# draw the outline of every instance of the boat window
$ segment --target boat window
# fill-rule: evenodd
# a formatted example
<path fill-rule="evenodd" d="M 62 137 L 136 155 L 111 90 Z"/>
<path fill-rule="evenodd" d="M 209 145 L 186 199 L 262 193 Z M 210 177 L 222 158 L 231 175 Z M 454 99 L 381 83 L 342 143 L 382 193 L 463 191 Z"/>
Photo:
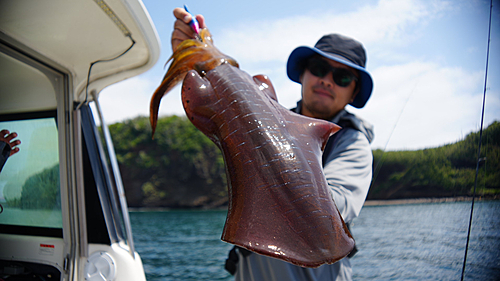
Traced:
<path fill-rule="evenodd" d="M 82 120 L 82 128 L 84 139 L 84 144 L 87 151 L 91 169 L 94 180 L 85 179 L 86 183 L 86 190 L 88 186 L 87 182 L 91 183 L 94 182 L 97 193 L 100 202 L 94 202 L 100 204 L 109 235 L 112 241 L 121 241 L 125 240 L 122 223 L 122 219 L 118 210 L 118 206 L 119 202 L 117 198 L 115 182 L 110 171 L 107 155 L 104 150 L 102 140 L 96 125 L 94 121 L 91 109 L 88 105 L 84 105 L 80 108 Z M 94 209 L 87 206 L 87 222 L 97 223 L 97 221 L 89 221 L 89 217 L 93 216 L 90 212 Z M 86 191 L 86 197 L 92 195 Z M 91 235 L 89 232 L 89 239 L 91 239 Z M 91 175 L 86 173 L 86 177 Z M 91 203 L 87 199 L 87 204 Z"/>
<path fill-rule="evenodd" d="M 56 120 L 56 111 L 50 111 L 32 114 L 0 115 L 0 128 L 19 133 L 17 139 L 21 140 L 20 151 L 8 158 L 0 173 L 0 229 L 4 230 L 11 226 L 33 227 L 62 229 L 62 221 L 59 170 L 58 135 Z"/>

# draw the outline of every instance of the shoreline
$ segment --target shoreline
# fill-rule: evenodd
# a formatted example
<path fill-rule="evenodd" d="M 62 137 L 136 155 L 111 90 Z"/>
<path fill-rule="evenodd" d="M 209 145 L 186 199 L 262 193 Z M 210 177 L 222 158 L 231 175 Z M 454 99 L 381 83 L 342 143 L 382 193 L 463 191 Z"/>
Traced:
<path fill-rule="evenodd" d="M 366 200 L 363 206 L 379 206 L 394 205 L 415 204 L 434 203 L 438 203 L 457 202 L 472 201 L 472 197 L 446 197 L 442 198 L 424 198 L 402 199 L 376 200 Z M 474 201 L 491 200 L 497 200 L 500 198 L 495 197 L 491 198 L 485 197 L 476 197 Z"/>
<path fill-rule="evenodd" d="M 363 206 L 380 206 L 399 205 L 414 204 L 437 203 L 462 202 L 468 201 L 472 201 L 472 197 L 455 197 L 433 198 L 422 198 L 400 199 L 378 200 L 366 200 Z M 193 208 L 183 208 L 161 207 L 128 207 L 129 212 L 168 211 L 193 210 L 227 210 L 227 205 L 222 207 L 212 208 L 205 208 L 201 207 Z M 474 201 L 495 200 L 500 200 L 500 197 L 496 196 L 491 197 L 476 197 Z"/>

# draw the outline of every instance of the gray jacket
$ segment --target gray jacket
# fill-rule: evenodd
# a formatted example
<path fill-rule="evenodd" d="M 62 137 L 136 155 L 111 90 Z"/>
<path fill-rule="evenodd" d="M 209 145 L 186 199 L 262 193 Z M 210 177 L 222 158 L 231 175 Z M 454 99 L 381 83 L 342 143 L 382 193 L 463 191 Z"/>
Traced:
<path fill-rule="evenodd" d="M 323 167 L 326 179 L 331 189 L 333 198 L 344 220 L 348 223 L 358 216 L 364 203 L 371 183 L 373 158 L 370 144 L 374 136 L 372 125 L 342 109 L 331 121 L 344 127 L 330 138 L 331 147 L 325 150 Z M 305 280 L 309 281 L 332 280 L 352 280 L 352 271 L 349 258 L 345 258 L 331 265 L 324 265 L 317 268 L 304 268 L 279 260 L 257 254 L 244 255 L 242 252 L 238 252 L 239 262 L 235 277 L 235 281 L 270 281 L 289 280 L 294 281 Z M 297 108 L 292 110 L 300 114 L 300 101 Z"/>
<path fill-rule="evenodd" d="M 372 167 L 373 157 L 370 144 L 374 136 L 372 125 L 352 114 L 343 110 L 330 121 L 345 127 L 331 137 L 333 145 L 329 150 L 325 149 L 324 161 L 324 172 L 328 183 L 331 188 L 334 200 L 344 220 L 348 223 L 358 216 L 364 203 L 371 183 L 372 175 Z"/>

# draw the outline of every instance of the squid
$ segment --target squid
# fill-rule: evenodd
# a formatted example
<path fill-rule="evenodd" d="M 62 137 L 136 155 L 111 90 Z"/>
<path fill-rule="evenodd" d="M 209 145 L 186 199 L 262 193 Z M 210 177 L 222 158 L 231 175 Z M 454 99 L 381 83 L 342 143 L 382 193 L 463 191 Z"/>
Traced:
<path fill-rule="evenodd" d="M 329 137 L 341 128 L 333 123 L 296 114 L 278 103 L 275 91 L 269 78 L 264 75 L 251 76 L 238 68 L 238 63 L 215 48 L 208 29 L 202 29 L 200 39 L 187 40 L 180 44 L 171 57 L 172 62 L 162 82 L 152 97 L 150 121 L 154 132 L 157 122 L 160 99 L 179 82 L 183 81 L 181 96 L 187 118 L 220 148 L 224 158 L 228 180 L 228 211 L 221 239 L 259 254 L 279 259 L 303 267 L 318 267 L 323 264 L 331 264 L 345 257 L 353 250 L 355 243 L 334 202 L 322 170 L 321 155 Z"/>

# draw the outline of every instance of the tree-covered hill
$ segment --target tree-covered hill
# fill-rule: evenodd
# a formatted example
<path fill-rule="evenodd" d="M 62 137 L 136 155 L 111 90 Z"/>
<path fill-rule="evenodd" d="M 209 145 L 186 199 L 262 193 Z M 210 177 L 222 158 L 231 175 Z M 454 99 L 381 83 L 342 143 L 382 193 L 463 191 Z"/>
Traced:
<path fill-rule="evenodd" d="M 159 119 L 154 139 L 152 139 L 151 130 L 148 117 L 140 117 L 120 123 L 113 124 L 109 127 L 120 167 L 129 206 L 136 207 L 187 207 L 216 206 L 223 205 L 227 200 L 226 182 L 223 158 L 217 147 L 185 118 L 172 116 Z"/>
<path fill-rule="evenodd" d="M 151 129 L 148 118 L 140 117 L 111 125 L 110 129 L 121 170 L 129 207 L 217 207 L 227 204 L 227 190 L 224 164 L 220 150 L 184 117 L 170 116 L 159 119 L 155 138 L 151 139 Z M 479 133 L 470 133 L 464 140 L 441 147 L 414 151 L 374 151 L 374 166 L 379 163 L 374 173 L 375 178 L 367 199 L 388 199 L 434 197 L 467 196 L 471 194 L 474 181 Z M 488 158 L 480 168 L 478 186 L 480 195 L 500 195 L 500 123 L 494 121 L 483 133 L 482 157 Z"/>
<path fill-rule="evenodd" d="M 473 191 L 476 168 L 479 138 L 479 133 L 471 133 L 462 140 L 458 142 L 435 148 L 412 151 L 394 151 L 384 152 L 380 150 L 374 150 L 374 180 L 367 199 L 395 199 L 406 198 L 441 197 L 470 196 Z M 500 122 L 495 122 L 483 131 L 480 160 L 482 158 L 478 172 L 478 195 L 488 197 L 500 194 Z"/>

